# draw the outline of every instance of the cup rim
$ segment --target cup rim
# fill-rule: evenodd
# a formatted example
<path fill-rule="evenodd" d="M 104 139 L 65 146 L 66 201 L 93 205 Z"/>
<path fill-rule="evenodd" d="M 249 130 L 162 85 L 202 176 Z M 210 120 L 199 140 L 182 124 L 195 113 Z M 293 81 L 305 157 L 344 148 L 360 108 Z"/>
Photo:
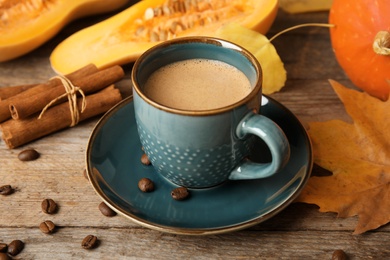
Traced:
<path fill-rule="evenodd" d="M 186 37 L 182 37 L 162 42 L 150 48 L 141 55 L 134 63 L 131 74 L 131 79 L 133 88 L 142 99 L 154 107 L 164 111 L 176 114 L 194 116 L 198 116 L 211 115 L 223 113 L 245 104 L 260 94 L 261 95 L 263 76 L 261 66 L 257 59 L 253 54 L 243 47 L 230 41 L 214 37 L 202 36 L 190 36 Z M 252 90 L 242 99 L 226 106 L 212 109 L 199 110 L 179 109 L 163 105 L 151 99 L 145 95 L 138 84 L 137 73 L 139 67 L 143 60 L 152 53 L 160 49 L 164 49 L 168 46 L 178 44 L 182 44 L 185 43 L 199 43 L 212 44 L 238 51 L 242 55 L 246 57 L 254 66 L 253 66 L 257 73 L 258 77 Z"/>

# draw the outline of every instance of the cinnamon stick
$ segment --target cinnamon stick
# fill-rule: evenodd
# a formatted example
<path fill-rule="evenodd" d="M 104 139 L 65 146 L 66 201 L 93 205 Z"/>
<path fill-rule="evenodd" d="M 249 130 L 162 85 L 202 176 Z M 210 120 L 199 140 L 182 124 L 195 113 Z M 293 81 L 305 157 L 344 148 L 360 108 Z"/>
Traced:
<path fill-rule="evenodd" d="M 9 109 L 9 103 L 8 99 L 4 100 L 0 100 L 0 123 L 10 118 L 11 116 Z"/>
<path fill-rule="evenodd" d="M 2 136 L 9 149 L 15 148 L 37 139 L 65 128 L 69 127 L 72 121 L 68 103 L 66 102 L 53 107 L 47 110 L 42 118 L 37 120 L 35 115 L 26 119 L 16 120 L 10 119 L 0 125 L 3 134 Z M 84 120 L 103 113 L 107 111 L 122 99 L 120 91 L 112 85 L 94 94 L 92 94 L 86 97 L 87 106 L 83 113 L 80 114 L 80 121 Z M 82 101 L 79 97 L 78 102 L 79 108 Z"/>
<path fill-rule="evenodd" d="M 0 100 L 3 100 L 11 97 L 16 95 L 20 93 L 36 86 L 38 84 L 28 84 L 24 85 L 12 86 L 5 87 L 1 87 L 0 90 Z"/>
<path fill-rule="evenodd" d="M 53 100 L 66 93 L 66 91 L 62 83 L 44 92 L 38 93 L 33 96 L 27 97 L 22 99 L 14 100 L 9 104 L 9 108 L 11 113 L 12 118 L 17 119 L 21 119 L 26 118 L 31 115 L 42 110 L 43 108 Z M 72 84 L 82 90 L 86 94 L 92 93 L 104 88 L 111 84 L 115 83 L 124 77 L 124 72 L 121 66 L 116 65 L 84 77 L 76 78 L 72 80 Z M 58 100 L 58 103 L 62 103 L 66 100 L 66 96 L 60 100 Z"/>
<path fill-rule="evenodd" d="M 12 117 L 9 108 L 10 103 L 16 100 L 19 100 L 33 96 L 38 93 L 44 92 L 53 87 L 60 85 L 61 81 L 58 79 L 52 79 L 47 82 L 40 84 L 38 84 L 34 87 L 28 89 L 20 93 L 3 100 L 0 100 L 0 123 Z M 78 70 L 65 76 L 71 80 L 85 76 L 89 75 L 98 71 L 97 67 L 93 64 L 90 64 Z"/>

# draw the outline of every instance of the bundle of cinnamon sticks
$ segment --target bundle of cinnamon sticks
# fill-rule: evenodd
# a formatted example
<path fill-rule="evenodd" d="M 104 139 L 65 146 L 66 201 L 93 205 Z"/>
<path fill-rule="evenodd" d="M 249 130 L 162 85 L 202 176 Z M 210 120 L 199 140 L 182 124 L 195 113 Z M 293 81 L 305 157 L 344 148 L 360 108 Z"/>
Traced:
<path fill-rule="evenodd" d="M 78 109 L 85 103 L 85 109 L 78 114 L 78 122 L 106 112 L 108 110 L 122 99 L 121 95 L 119 90 L 115 88 L 114 83 L 118 81 L 124 77 L 124 70 L 119 66 L 114 66 L 100 70 L 95 65 L 91 64 L 63 77 L 79 90 L 80 95 L 75 92 L 69 93 L 64 86 L 64 82 L 59 78 L 53 78 L 44 83 L 0 88 L 0 128 L 2 131 L 2 137 L 8 147 L 12 149 L 20 146 L 44 136 L 65 128 L 72 126 L 73 116 L 68 99 L 68 95 L 77 95 L 74 104 Z"/>

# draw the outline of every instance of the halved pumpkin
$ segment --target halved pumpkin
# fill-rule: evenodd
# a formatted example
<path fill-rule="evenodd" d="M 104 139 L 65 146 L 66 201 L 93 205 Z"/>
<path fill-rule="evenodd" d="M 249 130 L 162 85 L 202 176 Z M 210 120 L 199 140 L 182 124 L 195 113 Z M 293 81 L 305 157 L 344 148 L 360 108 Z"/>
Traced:
<path fill-rule="evenodd" d="M 104 0 L 23 0 L 19 1 L 9 0 L 4 0 L 0 2 L 0 62 L 7 61 L 25 54 L 40 46 L 55 35 L 59 31 L 68 23 L 73 20 L 82 17 L 112 11 L 124 5 L 128 0 L 112 0 L 108 1 Z"/>
<path fill-rule="evenodd" d="M 110 18 L 76 33 L 66 39 L 55 48 L 51 55 L 50 59 L 53 69 L 59 73 L 66 74 L 93 62 L 99 69 L 116 64 L 120 65 L 134 61 L 147 49 L 162 41 L 178 37 L 199 35 L 214 36 L 217 29 L 225 24 L 233 22 L 258 31 L 265 34 L 272 24 L 277 14 L 278 0 L 144 0 L 132 6 L 118 14 Z"/>

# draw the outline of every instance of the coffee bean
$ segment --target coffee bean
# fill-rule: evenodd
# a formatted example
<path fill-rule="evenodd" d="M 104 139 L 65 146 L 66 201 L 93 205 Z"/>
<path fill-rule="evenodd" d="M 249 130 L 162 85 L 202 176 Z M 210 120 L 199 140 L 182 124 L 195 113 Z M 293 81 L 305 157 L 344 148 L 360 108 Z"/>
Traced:
<path fill-rule="evenodd" d="M 24 161 L 30 161 L 38 159 L 40 155 L 36 150 L 32 149 L 28 149 L 21 151 L 18 156 L 19 160 Z"/>
<path fill-rule="evenodd" d="M 0 253 L 0 260 L 11 260 L 12 258 L 6 253 Z"/>
<path fill-rule="evenodd" d="M 57 210 L 57 205 L 55 201 L 51 199 L 44 199 L 41 204 L 42 211 L 45 213 L 50 214 L 54 214 Z"/>
<path fill-rule="evenodd" d="M 13 240 L 8 246 L 8 254 L 12 255 L 10 256 L 15 256 L 21 252 L 22 251 L 24 247 L 24 243 L 20 240 Z"/>
<path fill-rule="evenodd" d="M 12 194 L 14 191 L 14 190 L 11 185 L 4 185 L 0 187 L 0 194 L 5 196 L 8 195 Z"/>
<path fill-rule="evenodd" d="M 144 192 L 150 192 L 154 190 L 154 185 L 153 181 L 148 178 L 144 178 L 140 179 L 140 180 L 138 184 L 139 189 Z"/>
<path fill-rule="evenodd" d="M 183 187 L 180 187 L 176 188 L 171 191 L 171 195 L 173 199 L 178 200 L 182 200 L 186 199 L 189 195 L 189 192 L 187 188 Z"/>
<path fill-rule="evenodd" d="M 8 245 L 5 243 L 0 243 L 0 252 L 7 252 Z"/>
<path fill-rule="evenodd" d="M 336 250 L 333 252 L 332 259 L 333 260 L 347 260 L 348 258 L 348 257 L 344 251 L 339 249 L 340 250 Z"/>
<path fill-rule="evenodd" d="M 141 157 L 141 163 L 145 165 L 150 165 L 151 163 L 151 162 L 146 154 L 143 154 Z"/>
<path fill-rule="evenodd" d="M 82 242 L 81 245 L 84 249 L 92 249 L 96 247 L 98 243 L 98 240 L 96 236 L 92 235 L 89 235 L 85 237 Z"/>
<path fill-rule="evenodd" d="M 40 230 L 44 233 L 47 234 L 53 233 L 56 227 L 54 223 L 52 221 L 48 220 L 47 220 L 43 222 L 39 225 Z"/>
<path fill-rule="evenodd" d="M 98 207 L 100 211 L 104 216 L 111 217 L 115 216 L 117 213 L 108 206 L 103 202 L 101 202 Z"/>

